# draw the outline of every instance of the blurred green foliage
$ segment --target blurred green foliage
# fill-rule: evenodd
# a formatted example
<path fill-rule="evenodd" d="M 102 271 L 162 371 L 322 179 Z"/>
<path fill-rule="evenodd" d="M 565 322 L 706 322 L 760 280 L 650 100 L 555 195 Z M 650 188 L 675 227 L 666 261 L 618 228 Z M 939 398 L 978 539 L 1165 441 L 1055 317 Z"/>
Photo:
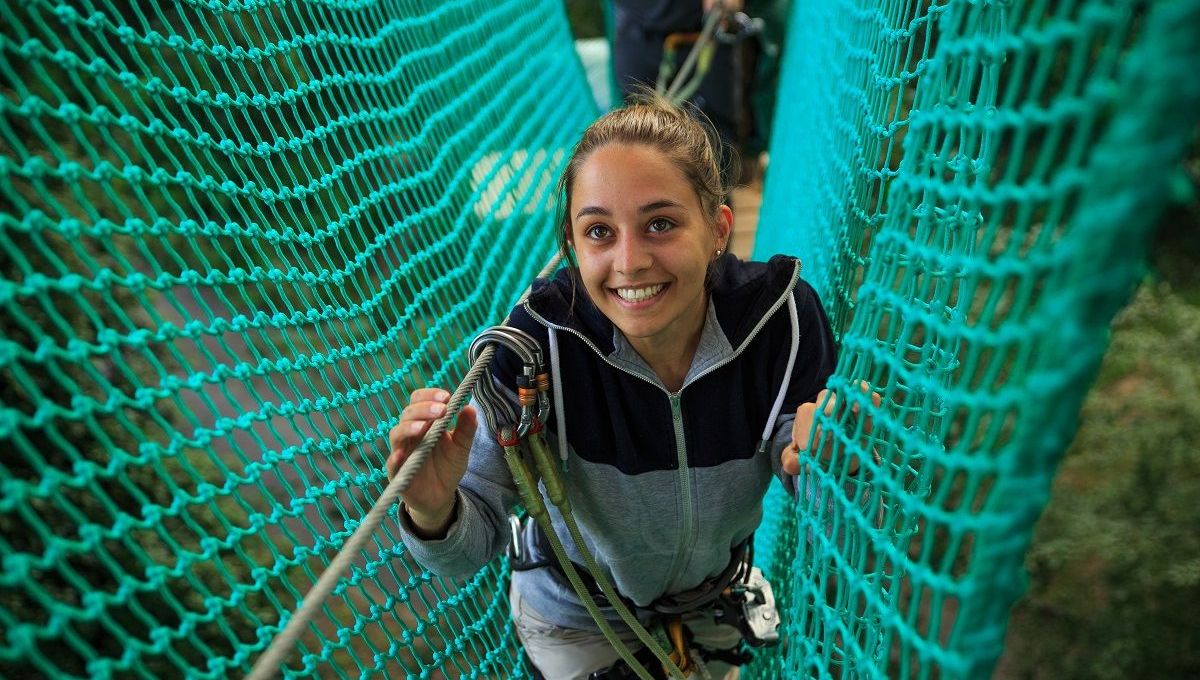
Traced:
<path fill-rule="evenodd" d="M 1149 275 L 1128 307 L 1114 320 L 1111 343 L 1097 381 L 1081 413 L 1081 427 L 1060 468 L 1049 503 L 1039 523 L 1027 560 L 1031 589 L 1014 609 L 1006 649 L 996 677 L 1034 680 L 1085 678 L 1200 678 L 1200 561 L 1200 342 L 1200 205 L 1194 199 L 1200 180 L 1200 148 L 1185 165 L 1192 201 L 1168 211 L 1158 232 Z"/>
<path fill-rule="evenodd" d="M 597 38 L 605 36 L 605 21 L 603 5 L 604 0 L 563 0 L 573 35 L 577 39 Z"/>

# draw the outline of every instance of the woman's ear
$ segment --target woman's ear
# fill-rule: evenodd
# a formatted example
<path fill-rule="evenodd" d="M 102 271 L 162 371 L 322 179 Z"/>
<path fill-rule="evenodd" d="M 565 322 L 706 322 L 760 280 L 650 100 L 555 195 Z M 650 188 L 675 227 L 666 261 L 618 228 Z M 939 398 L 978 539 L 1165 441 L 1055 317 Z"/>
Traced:
<path fill-rule="evenodd" d="M 564 252 L 573 251 L 575 246 L 575 242 L 573 230 L 571 224 L 568 222 L 560 225 L 561 233 L 561 242 Z"/>
<path fill-rule="evenodd" d="M 733 213 L 730 207 L 724 203 L 718 206 L 714 228 L 714 233 L 717 240 L 717 244 L 716 248 L 720 250 L 728 250 L 733 227 Z"/>

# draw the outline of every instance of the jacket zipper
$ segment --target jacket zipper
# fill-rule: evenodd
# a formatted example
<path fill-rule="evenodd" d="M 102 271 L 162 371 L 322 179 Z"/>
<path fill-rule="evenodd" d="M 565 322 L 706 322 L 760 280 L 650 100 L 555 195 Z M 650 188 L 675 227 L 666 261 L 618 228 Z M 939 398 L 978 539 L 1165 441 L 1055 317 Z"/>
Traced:
<path fill-rule="evenodd" d="M 687 457 L 686 442 L 684 436 L 680 394 L 683 388 L 681 387 L 680 392 L 669 396 L 675 436 L 679 482 L 683 514 L 682 531 L 668 576 L 667 584 L 669 588 L 679 571 L 688 546 L 692 545 L 696 528 L 693 526 L 697 520 L 693 511 L 691 480 Z"/>
<path fill-rule="evenodd" d="M 679 567 L 680 561 L 693 539 L 695 518 L 692 500 L 692 493 L 681 407 L 681 394 L 689 385 L 736 359 L 761 331 L 766 323 L 793 292 L 800 275 L 802 264 L 798 259 L 794 270 L 791 283 L 758 322 L 743 342 L 725 359 L 709 367 L 681 386 L 677 392 L 671 392 L 661 384 L 642 374 L 618 365 L 605 356 L 593 342 L 582 333 L 572 328 L 552 323 L 534 311 L 528 302 L 524 303 L 525 310 L 537 321 L 548 328 L 568 332 L 579 338 L 604 361 L 614 368 L 640 379 L 662 390 L 668 397 L 671 409 L 676 445 L 677 462 L 679 469 L 680 490 L 684 514 L 682 523 L 683 531 L 667 580 L 668 584 L 676 578 L 675 572 Z"/>

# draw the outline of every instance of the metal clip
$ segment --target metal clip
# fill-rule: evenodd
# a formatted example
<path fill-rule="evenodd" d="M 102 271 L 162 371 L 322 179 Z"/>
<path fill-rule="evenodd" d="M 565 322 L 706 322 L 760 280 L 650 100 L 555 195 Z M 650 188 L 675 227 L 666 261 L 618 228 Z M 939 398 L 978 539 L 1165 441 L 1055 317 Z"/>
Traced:
<path fill-rule="evenodd" d="M 722 595 L 714 612 L 714 617 L 717 622 L 733 625 L 741 632 L 746 643 L 754 647 L 773 646 L 780 643 L 778 631 L 780 620 L 771 587 L 758 567 L 752 567 L 744 581 L 735 583 Z"/>
<path fill-rule="evenodd" d="M 511 539 L 509 557 L 515 560 L 523 560 L 525 557 L 522 552 L 522 544 L 521 540 L 522 524 L 521 519 L 515 514 L 509 514 L 509 521 Z"/>

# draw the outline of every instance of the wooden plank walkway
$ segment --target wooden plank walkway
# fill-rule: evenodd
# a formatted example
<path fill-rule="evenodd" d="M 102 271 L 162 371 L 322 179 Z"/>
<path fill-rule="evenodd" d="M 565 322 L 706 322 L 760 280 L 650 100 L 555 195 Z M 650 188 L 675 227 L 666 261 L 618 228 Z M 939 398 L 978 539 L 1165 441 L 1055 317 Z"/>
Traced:
<path fill-rule="evenodd" d="M 735 188 L 733 195 L 734 219 L 733 237 L 730 246 L 730 250 L 741 259 L 748 260 L 753 249 L 758 218 L 762 197 L 762 184 L 761 173 L 755 173 L 756 177 L 746 185 Z"/>

